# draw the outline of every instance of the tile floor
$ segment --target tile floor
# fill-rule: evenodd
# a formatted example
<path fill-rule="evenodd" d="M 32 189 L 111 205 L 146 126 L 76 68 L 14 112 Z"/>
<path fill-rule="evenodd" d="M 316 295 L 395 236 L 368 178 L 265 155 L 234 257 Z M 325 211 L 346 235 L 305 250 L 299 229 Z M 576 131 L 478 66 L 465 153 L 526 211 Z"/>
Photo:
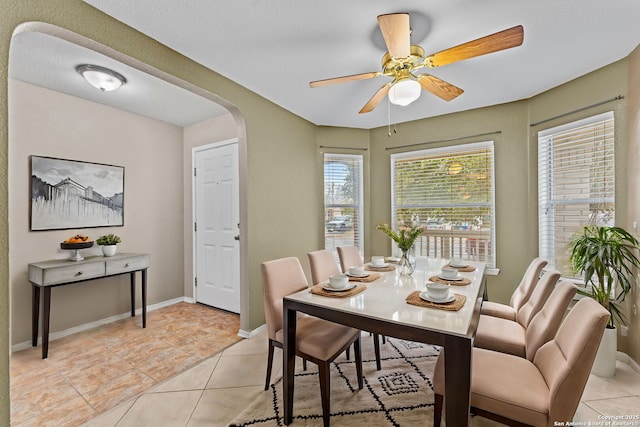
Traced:
<path fill-rule="evenodd" d="M 50 342 L 48 359 L 41 359 L 41 346 L 11 354 L 11 418 L 13 427 L 44 426 L 77 426 L 107 411 L 207 359 L 241 339 L 238 335 L 240 316 L 198 304 L 179 303 L 147 313 L 147 328 L 141 328 L 140 316 L 125 319 Z"/>
<path fill-rule="evenodd" d="M 156 381 L 151 387 L 143 392 L 125 389 L 120 397 L 114 401 L 124 402 L 98 415 L 96 409 L 92 407 L 93 415 L 84 427 L 166 426 L 170 427 L 225 426 L 262 392 L 266 362 L 267 339 L 264 332 L 250 339 L 243 340 L 187 370 L 162 382 Z M 627 363 L 618 362 L 615 378 L 603 378 L 591 376 L 574 420 L 604 424 L 599 417 L 619 415 L 640 415 L 640 373 L 634 371 Z M 40 425 L 63 426 L 80 425 L 77 421 L 66 421 L 63 410 L 50 414 L 51 424 L 32 422 L 28 419 L 19 424 L 14 419 L 14 426 Z M 273 379 L 280 377 L 281 351 L 275 351 Z M 502 424 L 481 421 L 481 426 L 497 426 Z M 39 383 L 35 383 L 32 389 L 42 394 Z M 76 340 L 81 341 L 82 337 L 69 338 L 69 345 Z M 183 313 L 188 313 L 186 309 L 199 306 L 187 305 Z M 106 371 L 94 375 L 109 375 Z M 100 398 L 93 399 L 99 406 Z M 77 366 L 82 366 L 81 362 L 76 361 Z M 47 400 L 44 396 L 38 400 Z"/>

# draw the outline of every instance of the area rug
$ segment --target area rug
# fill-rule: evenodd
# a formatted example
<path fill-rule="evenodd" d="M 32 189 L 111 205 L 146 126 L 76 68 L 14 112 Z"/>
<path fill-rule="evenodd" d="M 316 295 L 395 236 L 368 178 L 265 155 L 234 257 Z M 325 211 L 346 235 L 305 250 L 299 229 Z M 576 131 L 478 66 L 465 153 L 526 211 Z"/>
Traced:
<path fill-rule="evenodd" d="M 364 387 L 358 390 L 353 353 L 348 361 L 344 354 L 334 361 L 331 370 L 331 424 L 335 426 L 403 426 L 428 425 L 432 423 L 434 399 L 432 377 L 439 350 L 437 346 L 387 338 L 386 343 L 381 345 L 382 370 L 377 372 L 371 336 L 362 335 Z M 309 362 L 307 371 L 302 370 L 302 364 L 299 358 L 296 364 L 293 416 L 293 426 L 322 426 L 322 414 L 317 367 Z M 235 427 L 248 426 L 284 426 L 282 400 L 282 378 L 279 378 L 236 418 L 229 426 Z"/>

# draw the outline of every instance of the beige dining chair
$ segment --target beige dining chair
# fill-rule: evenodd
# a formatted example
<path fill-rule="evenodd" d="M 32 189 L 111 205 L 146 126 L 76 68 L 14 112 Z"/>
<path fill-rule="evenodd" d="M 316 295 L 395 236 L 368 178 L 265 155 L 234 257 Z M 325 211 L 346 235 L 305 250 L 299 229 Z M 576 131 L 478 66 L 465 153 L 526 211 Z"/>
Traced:
<path fill-rule="evenodd" d="M 609 317 L 608 311 L 591 298 L 582 298 L 571 310 L 562 323 L 554 338 L 538 349 L 532 361 L 512 355 L 474 347 L 472 351 L 472 371 L 470 403 L 472 413 L 512 426 L 554 426 L 558 422 L 572 420 L 589 376 L 597 350 Z M 433 380 L 435 397 L 433 427 L 440 427 L 444 398 L 444 359 L 442 351 L 437 361 Z"/>
<path fill-rule="evenodd" d="M 324 427 L 330 425 L 330 364 L 353 343 L 354 348 L 357 378 L 359 389 L 363 389 L 362 366 L 362 358 L 360 342 L 361 331 L 311 316 L 300 316 L 297 321 L 296 332 L 296 355 L 318 366 Z M 274 347 L 282 348 L 284 336 L 283 325 L 283 297 L 308 288 L 308 284 L 303 269 L 297 257 L 287 257 L 262 263 L 264 306 L 269 341 L 266 380 L 264 389 L 267 391 L 270 381 L 273 359 Z"/>
<path fill-rule="evenodd" d="M 331 251 L 325 249 L 310 252 L 307 254 L 309 260 L 312 279 L 314 285 L 328 280 L 331 275 L 339 274 L 343 273 L 339 269 L 337 264 Z M 377 370 L 381 370 L 380 351 L 379 334 L 373 334 L 373 339 Z M 349 358 L 349 352 L 347 349 L 347 358 Z"/>
<path fill-rule="evenodd" d="M 500 352 L 511 354 L 531 360 L 539 348 L 554 337 L 571 302 L 576 293 L 577 289 L 575 285 L 566 281 L 559 281 L 555 287 L 541 309 L 533 318 L 527 327 L 523 327 L 520 323 L 496 317 L 481 315 L 478 325 L 474 346 Z"/>
<path fill-rule="evenodd" d="M 490 315 L 495 317 L 499 317 L 511 320 L 515 320 L 516 314 L 520 307 L 528 301 L 539 279 L 543 269 L 548 263 L 545 259 L 535 258 L 530 264 L 526 270 L 520 283 L 512 295 L 508 305 L 495 302 L 487 301 L 483 302 L 481 314 Z"/>
<path fill-rule="evenodd" d="M 337 247 L 337 251 L 339 256 L 342 272 L 347 273 L 350 267 L 364 266 L 364 264 L 357 247 L 352 245 L 353 246 L 341 246 Z"/>

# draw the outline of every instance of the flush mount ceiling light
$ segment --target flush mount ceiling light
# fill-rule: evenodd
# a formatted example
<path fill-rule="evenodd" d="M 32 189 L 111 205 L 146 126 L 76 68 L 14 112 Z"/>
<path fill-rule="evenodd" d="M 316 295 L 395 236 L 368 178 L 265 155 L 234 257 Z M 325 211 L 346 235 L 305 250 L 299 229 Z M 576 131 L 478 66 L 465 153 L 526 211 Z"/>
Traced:
<path fill-rule="evenodd" d="M 388 95 L 390 102 L 396 105 L 406 106 L 417 100 L 421 93 L 421 85 L 416 81 L 407 78 L 396 83 L 390 88 Z"/>
<path fill-rule="evenodd" d="M 84 64 L 76 67 L 76 71 L 84 77 L 87 82 L 96 88 L 104 92 L 107 91 L 112 91 L 117 89 L 121 86 L 126 83 L 126 78 L 120 74 L 110 69 L 95 65 Z"/>

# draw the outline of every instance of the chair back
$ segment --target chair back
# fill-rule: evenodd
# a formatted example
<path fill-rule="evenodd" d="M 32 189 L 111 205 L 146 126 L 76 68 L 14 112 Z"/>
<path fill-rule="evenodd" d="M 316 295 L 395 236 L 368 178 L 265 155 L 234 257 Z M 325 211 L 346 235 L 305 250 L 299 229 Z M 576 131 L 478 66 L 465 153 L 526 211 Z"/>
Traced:
<path fill-rule="evenodd" d="M 549 425 L 555 420 L 571 420 L 577 408 L 592 367 L 599 345 L 609 318 L 609 312 L 591 298 L 583 298 L 572 308 L 560 327 L 554 339 L 543 345 L 537 352 L 533 361 L 540 371 L 549 387 Z"/>
<path fill-rule="evenodd" d="M 359 266 L 363 266 L 363 261 L 360 255 L 358 248 L 354 246 L 341 246 L 337 248 L 339 257 L 342 270 L 344 273 L 348 272 L 350 267 Z"/>
<path fill-rule="evenodd" d="M 307 288 L 308 288 L 307 280 L 299 260 L 295 257 L 287 257 L 262 263 L 263 289 L 264 297 L 263 301 L 268 334 L 270 339 L 275 340 L 276 333 L 283 328 L 283 297 Z"/>
<path fill-rule="evenodd" d="M 552 292 L 540 311 L 534 316 L 526 330 L 525 342 L 526 356 L 528 360 L 532 361 L 538 349 L 547 342 L 553 339 L 556 334 L 569 305 L 577 291 L 576 286 L 569 282 L 565 281 L 560 281 Z"/>
<path fill-rule="evenodd" d="M 549 262 L 540 258 L 535 258 L 528 267 L 520 283 L 512 295 L 510 302 L 511 307 L 517 312 L 520 308 L 523 305 L 527 302 L 540 278 L 542 270 Z"/>
<path fill-rule="evenodd" d="M 521 324 L 526 329 L 533 318 L 542 308 L 555 286 L 561 275 L 559 271 L 555 270 L 549 270 L 545 272 L 536 285 L 528 301 L 520 307 L 516 314 L 516 321 Z"/>
<path fill-rule="evenodd" d="M 309 252 L 308 255 L 312 278 L 312 282 L 314 285 L 328 280 L 331 275 L 342 274 L 336 262 L 332 253 L 328 250 L 316 250 L 318 251 Z"/>

